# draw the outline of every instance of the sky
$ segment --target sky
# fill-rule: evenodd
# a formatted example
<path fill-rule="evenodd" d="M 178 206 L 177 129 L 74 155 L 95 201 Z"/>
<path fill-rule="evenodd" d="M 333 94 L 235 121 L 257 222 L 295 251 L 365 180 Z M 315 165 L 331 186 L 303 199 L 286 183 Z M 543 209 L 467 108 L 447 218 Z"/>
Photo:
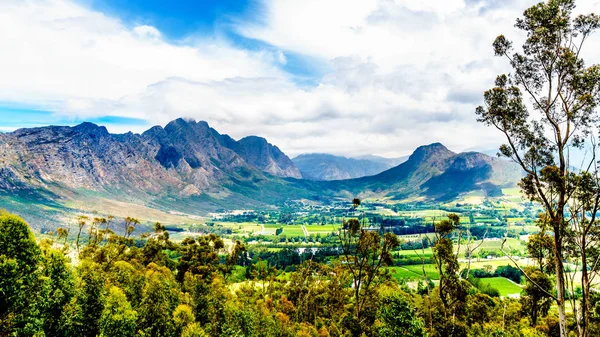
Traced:
<path fill-rule="evenodd" d="M 44 125 L 74 125 L 87 120 L 105 126 L 113 133 L 142 132 L 154 125 L 164 125 L 180 116 L 206 121 L 218 131 L 238 139 L 248 135 L 262 136 L 291 156 L 315 152 L 351 156 L 374 154 L 391 157 L 408 154 L 421 145 L 439 142 L 456 151 L 493 148 L 503 141 L 500 134 L 476 122 L 475 108 L 482 103 L 483 92 L 492 87 L 496 75 L 510 70 L 506 60 L 494 57 L 491 45 L 497 35 L 502 34 L 519 44 L 525 38 L 514 26 L 515 19 L 537 0 L 185 0 L 1 0 L 0 8 L 0 131 Z M 590 39 L 582 54 L 588 64 L 600 63 L 600 34 Z M 600 0 L 579 0 L 576 13 L 600 12 Z"/>

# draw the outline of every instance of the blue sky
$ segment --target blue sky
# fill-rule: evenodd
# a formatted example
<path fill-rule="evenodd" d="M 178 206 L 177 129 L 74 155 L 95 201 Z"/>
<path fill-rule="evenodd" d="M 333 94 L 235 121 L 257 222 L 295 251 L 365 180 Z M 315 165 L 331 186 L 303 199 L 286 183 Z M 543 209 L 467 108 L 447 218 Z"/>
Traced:
<path fill-rule="evenodd" d="M 260 23 L 263 9 L 261 1 L 251 0 L 191 0 L 175 1 L 153 0 L 78 0 L 74 3 L 107 16 L 114 17 L 130 28 L 141 26 L 155 27 L 160 33 L 163 40 L 175 45 L 186 45 L 191 40 L 201 37 L 209 38 L 217 36 L 225 39 L 232 45 L 242 50 L 257 51 L 265 50 L 276 51 L 275 47 L 265 42 L 239 34 L 232 26 L 241 20 Z M 73 116 L 58 114 L 52 109 L 45 109 L 43 105 L 37 106 L 28 102 L 0 102 L 0 126 L 0 131 L 9 131 L 17 128 L 56 124 L 72 125 L 86 121 L 115 127 L 125 126 L 117 130 L 122 131 L 127 127 L 149 127 L 153 124 L 145 119 L 114 116 Z M 318 84 L 319 79 L 327 68 L 327 64 L 308 56 L 289 51 L 284 54 L 286 62 L 277 66 L 287 73 L 290 79 L 300 87 L 310 87 Z"/>
<path fill-rule="evenodd" d="M 178 116 L 204 120 L 220 132 L 239 138 L 249 135 L 263 136 L 290 155 L 313 152 L 347 155 L 377 154 L 390 157 L 407 154 L 419 145 L 441 142 L 453 150 L 495 146 L 502 139 L 475 121 L 474 108 L 480 104 L 483 91 L 492 86 L 495 76 L 509 69 L 507 61 L 493 57 L 491 43 L 498 34 L 505 34 L 518 45 L 523 37 L 514 27 L 514 20 L 536 0 L 250 0 L 144 0 L 2 0 L 0 4 L 0 43 L 3 47 L 0 71 L 0 132 L 18 128 L 52 124 L 74 125 L 85 120 L 104 125 L 112 132 L 141 132 L 153 125 L 164 125 Z M 588 64 L 600 62 L 600 40 L 595 35 L 584 55 Z M 585 13 L 600 9 L 600 0 L 578 1 L 577 11 Z"/>
<path fill-rule="evenodd" d="M 164 38 L 172 43 L 180 43 L 190 37 L 219 35 L 224 37 L 237 47 L 241 49 L 254 50 L 276 50 L 277 48 L 262 41 L 241 35 L 234 28 L 235 23 L 241 20 L 261 24 L 265 9 L 263 2 L 256 0 L 191 0 L 175 1 L 153 0 L 90 0 L 80 2 L 101 12 L 118 17 L 131 25 L 149 25 L 155 27 L 160 31 Z M 285 53 L 286 63 L 281 65 L 282 70 L 288 72 L 294 82 L 301 86 L 313 86 L 318 84 L 318 80 L 328 68 L 326 64 L 308 56 L 287 50 Z"/>
<path fill-rule="evenodd" d="M 154 26 L 171 39 L 181 39 L 190 34 L 203 33 L 209 33 L 214 30 L 230 24 L 232 19 L 244 16 L 250 16 L 260 10 L 260 3 L 244 0 L 211 0 L 187 1 L 140 0 L 90 0 L 81 2 L 94 9 L 118 17 L 127 22 L 150 25 Z"/>
<path fill-rule="evenodd" d="M 149 125 L 147 121 L 143 119 L 105 115 L 107 116 L 98 116 L 83 118 L 77 116 L 57 115 L 50 111 L 40 110 L 34 107 L 21 106 L 9 103 L 0 104 L 1 108 L 0 114 L 5 123 L 11 121 L 6 130 L 2 130 L 0 126 L 0 131 L 10 131 L 15 128 L 21 128 L 34 127 L 48 125 L 74 125 L 79 124 L 85 121 L 95 123 L 99 125 L 119 125 L 123 124 L 127 125 L 136 126 L 148 127 Z"/>

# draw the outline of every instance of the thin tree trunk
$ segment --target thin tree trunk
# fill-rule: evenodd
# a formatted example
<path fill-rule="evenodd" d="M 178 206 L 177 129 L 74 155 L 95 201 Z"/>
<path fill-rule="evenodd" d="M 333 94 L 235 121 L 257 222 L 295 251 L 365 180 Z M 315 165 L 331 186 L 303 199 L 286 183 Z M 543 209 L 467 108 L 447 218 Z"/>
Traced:
<path fill-rule="evenodd" d="M 588 275 L 586 258 L 587 258 L 585 250 L 586 244 L 585 233 L 582 237 L 581 250 L 582 272 L 582 294 L 581 311 L 582 319 L 581 326 L 580 337 L 587 337 L 588 335 L 589 307 L 589 294 L 590 289 Z"/>
<path fill-rule="evenodd" d="M 565 288 L 564 275 L 564 267 L 562 259 L 562 243 L 560 231 L 560 228 L 555 228 L 555 258 L 556 278 L 557 302 L 559 318 L 559 323 L 560 337 L 567 337 L 566 323 L 565 302 L 565 296 L 564 292 Z"/>

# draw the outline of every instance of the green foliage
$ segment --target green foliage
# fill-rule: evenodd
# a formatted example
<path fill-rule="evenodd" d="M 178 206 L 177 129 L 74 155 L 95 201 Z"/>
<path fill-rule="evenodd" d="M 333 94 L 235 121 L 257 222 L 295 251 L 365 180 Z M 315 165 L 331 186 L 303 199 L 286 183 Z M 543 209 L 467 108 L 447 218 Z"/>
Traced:
<path fill-rule="evenodd" d="M 547 315 L 553 299 L 551 296 L 552 282 L 548 276 L 540 271 L 540 270 L 530 266 L 526 271 L 529 277 L 526 285 L 523 291 L 523 295 L 520 300 L 523 309 L 528 315 L 533 326 L 538 322 L 538 319 Z"/>
<path fill-rule="evenodd" d="M 522 283 L 521 282 L 522 273 L 521 270 L 515 267 L 510 265 L 505 265 L 507 266 L 501 266 L 497 267 L 494 273 L 494 276 L 500 276 L 509 279 L 518 284 Z"/>
<path fill-rule="evenodd" d="M 527 35 L 521 50 L 513 50 L 513 44 L 503 35 L 498 36 L 493 44 L 495 55 L 506 58 L 512 67 L 513 73 L 497 75 L 494 87 L 484 93 L 485 106 L 477 107 L 478 121 L 494 127 L 505 135 L 507 143 L 500 147 L 501 154 L 517 162 L 526 173 L 519 185 L 528 199 L 539 203 L 545 208 L 539 223 L 542 233 L 549 229 L 552 233 L 551 240 L 543 234 L 535 237 L 528 248 L 533 257 L 538 260 L 541 270 L 556 273 L 555 296 L 559 317 L 559 336 L 567 337 L 568 331 L 565 303 L 566 276 L 565 271 L 565 262 L 569 257 L 578 259 L 577 264 L 583 267 L 583 300 L 581 306 L 581 315 L 575 315 L 578 333 L 586 337 L 589 315 L 589 282 L 587 278 L 587 253 L 594 249 L 589 243 L 597 241 L 598 236 L 593 229 L 593 221 L 587 219 L 589 213 L 594 218 L 597 213 L 600 196 L 597 177 L 598 172 L 595 156 L 581 163 L 582 172 L 576 173 L 571 172 L 569 158 L 570 149 L 584 149 L 589 138 L 594 150 L 600 100 L 600 65 L 586 66 L 581 51 L 586 41 L 600 26 L 600 17 L 595 14 L 573 16 L 575 0 L 549 0 L 532 6 L 524 11 L 523 16 L 517 19 L 515 26 Z M 535 308 L 535 300 L 530 312 L 539 312 Z M 526 101 L 532 102 L 532 109 L 527 106 Z M 576 250 L 577 254 L 569 254 L 570 249 Z M 550 260 L 555 266 L 550 270 Z"/>
<path fill-rule="evenodd" d="M 345 265 L 353 278 L 354 300 L 354 318 L 359 326 L 355 331 L 362 331 L 372 324 L 364 315 L 367 311 L 366 309 L 373 303 L 369 301 L 371 299 L 372 291 L 371 286 L 380 278 L 382 270 L 381 267 L 392 265 L 393 261 L 392 251 L 399 247 L 400 241 L 396 235 L 388 232 L 381 236 L 378 232 L 365 229 L 365 217 L 362 223 L 357 219 L 353 218 L 346 221 L 342 224 L 342 228 L 338 236 L 344 258 Z M 354 210 L 360 205 L 360 199 L 354 199 L 352 202 Z"/>
<path fill-rule="evenodd" d="M 436 239 L 433 248 L 433 259 L 440 275 L 439 295 L 444 307 L 444 314 L 445 318 L 455 318 L 460 312 L 460 308 L 464 302 L 466 297 L 466 291 L 464 283 L 459 277 L 459 265 L 457 257 L 454 252 L 453 243 L 450 237 L 451 233 L 458 227 L 459 221 L 459 217 L 455 214 L 449 214 L 448 219 L 440 222 L 435 225 L 436 233 Z"/>
<path fill-rule="evenodd" d="M 185 326 L 182 332 L 181 337 L 208 337 L 208 336 L 204 331 L 199 324 L 194 322 L 195 323 L 190 323 L 189 325 Z"/>
<path fill-rule="evenodd" d="M 43 316 L 46 317 L 43 327 L 46 335 L 53 336 L 69 336 L 69 325 L 64 323 L 65 308 L 69 305 L 75 294 L 74 276 L 72 272 L 71 266 L 67 263 L 67 259 L 62 252 L 51 249 L 44 250 L 44 260 L 42 266 L 42 279 L 44 282 L 44 296 L 45 300 L 42 303 Z"/>
<path fill-rule="evenodd" d="M 40 324 L 36 304 L 32 295 L 40 291 L 41 286 L 37 267 L 42 259 L 41 251 L 36 242 L 34 237 L 27 224 L 19 217 L 0 211 L 0 330 L 0 334 L 23 333 L 29 333 L 33 334 L 40 330 Z"/>
<path fill-rule="evenodd" d="M 136 328 L 137 318 L 137 312 L 133 310 L 124 293 L 121 289 L 113 285 L 109 290 L 99 322 L 100 337 L 105 337 L 118 336 L 129 337 L 134 336 Z"/>
<path fill-rule="evenodd" d="M 101 267 L 96 263 L 85 260 L 79 265 L 80 281 L 80 285 L 77 297 L 77 304 L 80 311 L 80 315 L 79 328 L 81 336 L 94 337 L 99 334 L 99 320 L 103 310 L 105 290 L 104 287 L 105 280 L 101 272 Z"/>
<path fill-rule="evenodd" d="M 135 241 L 116 234 L 92 239 L 95 244 L 87 244 L 80 250 L 78 263 L 71 265 L 64 249 L 51 249 L 54 243 L 44 238 L 37 245 L 24 222 L 14 217 L 9 217 L 12 228 L 22 240 L 14 240 L 10 232 L 0 232 L 5 248 L 17 241 L 29 250 L 29 255 L 12 247 L 3 251 L 20 258 L 4 258 L 1 272 L 28 288 L 18 288 L 13 296 L 23 303 L 6 309 L 0 330 L 2 336 L 162 336 L 168 337 L 191 336 L 245 336 L 358 336 L 375 337 L 384 336 L 539 336 L 540 331 L 550 332 L 557 327 L 551 318 L 538 319 L 534 327 L 528 317 L 537 294 L 530 290 L 521 301 L 493 299 L 471 287 L 463 299 L 457 299 L 452 292 L 453 264 L 452 241 L 438 240 L 449 237 L 456 229 L 457 219 L 452 217 L 438 228 L 440 232 L 433 254 L 441 263 L 439 287 L 429 279 L 412 290 L 402 279 L 394 280 L 385 268 L 349 268 L 354 260 L 385 266 L 396 242 L 393 237 L 365 230 L 360 223 L 353 237 L 356 247 L 350 247 L 346 256 L 324 263 L 313 260 L 295 261 L 294 269 L 278 279 L 279 271 L 266 260 L 259 260 L 244 268 L 238 263 L 250 263 L 241 257 L 245 252 L 245 246 L 238 241 L 226 252 L 221 239 L 210 235 L 180 243 L 171 242 L 161 227 L 147 240 Z M 240 275 L 245 269 L 251 271 L 251 279 L 241 281 L 229 276 L 230 271 L 237 270 Z M 361 287 L 355 288 L 356 278 L 352 270 L 373 274 L 362 275 Z M 31 272 L 18 274 L 19 268 L 25 268 Z M 181 281 L 177 278 L 180 270 L 185 273 Z M 468 289 L 460 280 L 456 280 L 463 290 Z M 22 267 L 22 260 L 34 264 Z"/>
<path fill-rule="evenodd" d="M 168 268 L 151 263 L 147 268 L 142 296 L 142 300 L 138 311 L 140 316 L 138 324 L 138 329 L 151 336 L 173 336 L 174 330 L 174 326 L 172 318 L 173 312 L 177 305 L 179 298 L 179 291 L 174 276 Z"/>
<path fill-rule="evenodd" d="M 414 306 L 408 299 L 408 295 L 395 290 L 387 290 L 382 293 L 379 300 L 378 319 L 375 328 L 375 336 L 388 337 L 422 337 L 427 336 L 423 330 L 423 322 L 416 316 Z"/>

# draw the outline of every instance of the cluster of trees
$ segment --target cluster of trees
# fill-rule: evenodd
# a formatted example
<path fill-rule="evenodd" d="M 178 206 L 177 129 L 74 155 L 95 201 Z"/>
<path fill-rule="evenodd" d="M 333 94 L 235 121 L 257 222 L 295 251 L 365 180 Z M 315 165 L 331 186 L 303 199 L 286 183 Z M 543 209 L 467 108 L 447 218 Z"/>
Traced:
<path fill-rule="evenodd" d="M 492 273 L 491 265 L 489 269 L 472 269 L 471 272 L 474 277 L 479 278 L 500 277 L 504 277 L 511 280 L 516 283 L 521 283 L 522 271 L 518 268 L 514 267 L 510 265 L 505 265 L 507 266 L 503 266 L 497 267 Z"/>
<path fill-rule="evenodd" d="M 600 177 L 596 155 L 598 120 L 597 108 L 600 103 L 600 65 L 586 65 L 582 57 L 582 51 L 590 37 L 600 26 L 600 17 L 595 14 L 573 16 L 575 0 L 551 0 L 529 7 L 514 25 L 527 35 L 521 50 L 515 49 L 512 42 L 503 35 L 498 36 L 493 45 L 495 54 L 508 60 L 513 72 L 497 76 L 494 87 L 484 93 L 484 105 L 475 109 L 479 121 L 497 129 L 506 137 L 506 143 L 500 147 L 500 153 L 518 163 L 526 174 L 519 185 L 530 200 L 543 206 L 544 210 L 538 221 L 542 232 L 552 234 L 545 249 L 552 253 L 546 265 L 552 264 L 551 269 L 524 270 L 525 277 L 535 286 L 536 290 L 551 298 L 556 303 L 559 319 L 559 337 L 565 337 L 574 329 L 578 336 L 597 335 L 591 331 L 592 312 L 590 302 L 594 296 L 592 286 L 600 258 L 595 247 L 600 234 L 596 217 L 600 203 Z M 577 283 L 581 284 L 581 300 L 571 300 L 576 328 L 569 327 L 566 306 Z M 570 148 L 585 151 L 589 154 L 582 162 L 570 162 Z M 554 275 L 553 292 L 548 291 L 548 284 L 539 278 L 548 274 Z M 581 271 L 580 276 L 566 271 L 566 263 L 574 264 Z"/>
<path fill-rule="evenodd" d="M 297 270 L 284 278 L 278 278 L 277 267 L 259 259 L 249 266 L 245 246 L 238 241 L 227 251 L 222 239 L 212 234 L 185 239 L 179 243 L 172 242 L 164 226 L 156 224 L 154 232 L 135 239 L 129 236 L 136 221 L 128 219 L 126 229 L 120 235 L 108 228 L 106 218 L 82 219 L 75 233 L 77 244 L 66 244 L 66 229 L 57 230 L 57 236 L 36 241 L 27 224 L 20 217 L 2 212 L 0 219 L 0 336 L 335 336 L 354 335 L 389 336 L 388 332 L 410 331 L 415 336 L 424 335 L 416 313 L 413 296 L 380 275 L 379 271 L 369 273 L 369 286 L 352 289 L 353 278 L 346 267 L 340 263 L 322 264 L 312 260 L 298 261 Z M 230 278 L 241 268 L 247 269 L 246 282 L 235 284 Z M 360 294 L 361 309 L 357 310 L 354 294 Z M 359 323 L 353 318 L 364 315 L 364 320 Z M 381 310 L 383 302 L 389 303 Z"/>
<path fill-rule="evenodd" d="M 492 297 L 459 274 L 458 251 L 452 238 L 460 228 L 456 214 L 435 225 L 436 236 L 431 259 L 440 276 L 439 284 L 435 285 L 423 270 L 425 282 L 415 289 L 392 279 L 386 267 L 394 263 L 392 258 L 400 243 L 394 234 L 374 231 L 357 219 L 346 219 L 339 234 L 339 247 L 336 259 L 327 259 L 290 249 L 266 256 L 267 250 L 249 253 L 243 243 L 237 242 L 227 249 L 222 239 L 212 234 L 172 242 L 164 226 L 156 224 L 153 232 L 134 239 L 129 236 L 138 221 L 129 217 L 121 235 L 106 226 L 110 221 L 100 218 L 81 220 L 75 235 L 77 244 L 67 244 L 67 230 L 59 229 L 54 237 L 36 240 L 26 223 L 15 215 L 1 213 L 0 221 L 0 336 L 495 336 L 555 336 L 559 328 L 559 319 L 550 312 L 552 280 L 539 270 L 549 266 L 544 244 L 531 244 L 530 255 L 541 259 L 538 271 L 527 270 L 530 279 L 520 300 Z M 592 313 L 588 331 L 600 331 L 600 317 Z M 600 312 L 599 298 L 591 298 L 592 312 Z M 503 275 L 517 273 L 511 266 L 497 271 Z M 284 273 L 282 262 L 294 267 Z M 573 324 L 577 319 L 568 314 L 568 323 Z"/>

